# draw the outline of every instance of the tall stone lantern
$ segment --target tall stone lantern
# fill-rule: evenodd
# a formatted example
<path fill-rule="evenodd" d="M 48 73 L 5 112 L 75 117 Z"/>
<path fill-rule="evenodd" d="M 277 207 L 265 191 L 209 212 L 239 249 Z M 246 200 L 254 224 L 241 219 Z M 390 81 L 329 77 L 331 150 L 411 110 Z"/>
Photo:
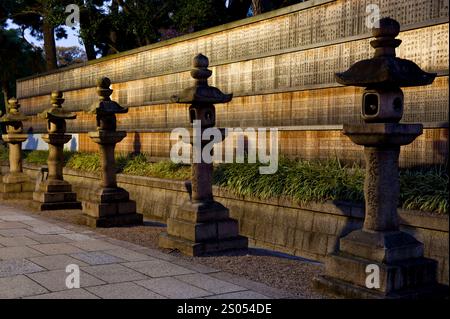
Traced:
<path fill-rule="evenodd" d="M 48 174 L 47 179 L 38 184 L 34 193 L 33 198 L 40 210 L 78 209 L 81 209 L 81 202 L 77 201 L 77 194 L 72 191 L 72 185 L 63 179 L 64 156 L 63 149 L 65 144 L 71 140 L 72 136 L 66 133 L 66 120 L 71 120 L 76 119 L 76 114 L 66 111 L 62 106 L 64 100 L 62 92 L 58 91 L 51 92 L 51 107 L 37 116 L 47 121 L 47 128 L 48 134 L 43 135 L 42 138 L 49 146 L 48 166 Z"/>
<path fill-rule="evenodd" d="M 97 131 L 88 133 L 90 138 L 99 145 L 101 159 L 102 173 L 102 178 L 101 187 L 95 192 L 91 196 L 89 200 L 83 202 L 83 208 L 86 224 L 92 227 L 111 227 L 133 225 L 143 224 L 143 216 L 136 213 L 136 202 L 131 200 L 128 193 L 125 189 L 118 187 L 117 183 L 115 159 L 115 146 L 126 137 L 126 132 L 116 130 L 116 114 L 128 113 L 128 109 L 121 106 L 116 102 L 111 100 L 110 96 L 113 92 L 110 88 L 111 82 L 108 78 L 104 77 L 98 80 L 97 85 L 97 92 L 99 96 L 99 101 L 93 104 L 88 113 L 96 115 Z"/>
<path fill-rule="evenodd" d="M 364 87 L 361 112 L 364 124 L 344 125 L 343 134 L 347 136 L 356 144 L 364 146 L 366 172 L 364 188 L 365 202 L 365 216 L 363 228 L 352 232 L 340 239 L 338 251 L 330 255 L 326 260 L 325 275 L 316 279 L 315 284 L 319 288 L 332 293 L 353 297 L 374 298 L 393 298 L 416 297 L 422 294 L 438 292 L 436 281 L 437 263 L 433 260 L 424 258 L 423 244 L 407 233 L 400 231 L 397 208 L 400 189 L 398 166 L 400 147 L 412 143 L 423 131 L 422 124 L 399 124 L 403 114 L 404 99 L 401 87 L 408 87 L 428 85 L 434 81 L 436 75 L 422 71 L 414 62 L 396 57 L 395 48 L 401 44 L 401 40 L 395 38 L 400 32 L 400 23 L 390 18 L 384 18 L 379 21 L 379 27 L 373 29 L 374 40 L 370 44 L 376 50 L 373 58 L 355 63 L 348 71 L 336 74 L 337 82 L 344 85 Z"/>
<path fill-rule="evenodd" d="M 180 206 L 176 213 L 167 220 L 167 233 L 162 233 L 159 240 L 159 247 L 177 249 L 185 255 L 196 256 L 226 250 L 248 248 L 248 238 L 239 235 L 238 221 L 230 218 L 228 209 L 214 200 L 212 190 L 212 182 L 213 164 L 205 162 L 201 155 L 204 147 L 210 141 L 201 139 L 202 134 L 205 129 L 215 126 L 216 118 L 215 103 L 228 103 L 232 98 L 232 94 L 224 94 L 217 88 L 208 85 L 208 78 L 212 75 L 212 71 L 208 69 L 209 61 L 206 56 L 199 54 L 194 59 L 191 75 L 195 80 L 195 85 L 184 90 L 180 95 L 172 97 L 173 102 L 189 105 L 189 113 L 191 124 L 195 121 L 201 125 L 199 137 L 194 134 L 198 131 L 194 129 L 192 138 L 201 141 L 201 147 L 193 147 L 193 159 L 200 159 L 191 163 L 192 176 L 191 180 L 192 188 L 191 199 Z"/>
<path fill-rule="evenodd" d="M 9 172 L 2 178 L 2 182 L 0 184 L 0 198 L 6 199 L 27 198 L 33 190 L 33 184 L 31 184 L 28 176 L 23 172 L 22 161 L 22 143 L 27 139 L 27 135 L 23 133 L 23 122 L 29 119 L 19 111 L 20 105 L 16 98 L 11 98 L 8 102 L 8 112 L 0 118 L 0 123 L 6 127 L 6 134 L 1 135 L 4 141 L 9 147 Z"/>

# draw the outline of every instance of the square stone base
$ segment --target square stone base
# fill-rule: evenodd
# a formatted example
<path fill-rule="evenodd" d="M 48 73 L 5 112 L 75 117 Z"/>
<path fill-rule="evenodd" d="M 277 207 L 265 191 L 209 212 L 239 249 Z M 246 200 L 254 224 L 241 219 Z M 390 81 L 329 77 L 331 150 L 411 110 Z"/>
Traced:
<path fill-rule="evenodd" d="M 441 291 L 437 282 L 437 261 L 423 257 L 423 245 L 410 235 L 402 232 L 369 232 L 361 230 L 356 230 L 340 240 L 340 249 L 335 253 L 328 255 L 325 261 L 325 275 L 315 279 L 314 283 L 316 287 L 326 293 L 353 298 L 414 298 L 420 296 L 428 296 L 435 293 L 439 295 Z M 370 287 L 374 280 L 378 281 L 378 287 Z"/>
<path fill-rule="evenodd" d="M 209 254 L 213 253 L 222 252 L 230 250 L 243 249 L 248 249 L 248 239 L 242 236 L 238 236 L 231 238 L 220 240 L 212 240 L 201 242 L 195 242 L 171 236 L 164 232 L 160 234 L 159 241 L 159 247 L 169 249 L 175 249 L 179 250 L 182 254 L 190 256 L 200 256 Z"/>
<path fill-rule="evenodd" d="M 82 208 L 81 202 L 77 201 L 77 193 L 72 192 L 72 188 L 70 184 L 64 181 L 56 180 L 51 180 L 40 183 L 36 188 L 37 190 L 33 193 L 33 197 L 34 203 L 32 204 L 34 208 L 41 211 L 52 210 L 79 209 L 83 209 Z"/>
<path fill-rule="evenodd" d="M 324 293 L 340 297 L 344 297 L 354 299 L 439 299 L 448 298 L 449 294 L 448 286 L 440 285 L 438 284 L 425 286 L 415 289 L 408 289 L 400 291 L 392 292 L 388 294 L 364 287 L 356 286 L 344 281 L 326 276 L 320 276 L 313 279 L 313 284 L 315 289 Z"/>
<path fill-rule="evenodd" d="M 138 225 L 143 225 L 143 215 L 136 213 L 136 202 L 129 199 L 128 193 L 122 189 L 118 189 L 116 198 L 113 196 L 113 192 L 111 190 L 105 197 L 101 197 L 102 201 L 83 201 L 83 209 L 86 225 L 93 227 L 114 227 Z"/>
<path fill-rule="evenodd" d="M 111 216 L 98 217 L 98 218 L 87 215 L 83 216 L 86 225 L 90 227 L 97 228 L 121 227 L 128 226 L 143 225 L 143 215 L 135 213 L 134 214 L 130 214 Z"/>
<path fill-rule="evenodd" d="M 82 208 L 82 203 L 78 201 L 66 202 L 57 202 L 43 203 L 36 201 L 32 201 L 34 202 L 30 205 L 35 209 L 41 211 L 45 211 L 66 210 L 81 210 Z"/>
<path fill-rule="evenodd" d="M 33 197 L 34 186 L 31 182 L 27 181 L 26 182 L 10 183 L 6 183 L 0 182 L 0 200 L 31 200 Z"/>
<path fill-rule="evenodd" d="M 239 235 L 239 229 L 237 220 L 229 218 L 229 210 L 219 203 L 214 201 L 201 203 L 193 203 L 189 201 L 183 204 L 177 211 L 175 215 L 167 220 L 167 233 L 161 233 L 159 241 L 159 246 L 163 248 L 173 249 L 177 249 L 184 254 L 192 256 L 197 256 L 229 250 L 236 249 L 244 249 L 248 248 L 248 239 Z"/>

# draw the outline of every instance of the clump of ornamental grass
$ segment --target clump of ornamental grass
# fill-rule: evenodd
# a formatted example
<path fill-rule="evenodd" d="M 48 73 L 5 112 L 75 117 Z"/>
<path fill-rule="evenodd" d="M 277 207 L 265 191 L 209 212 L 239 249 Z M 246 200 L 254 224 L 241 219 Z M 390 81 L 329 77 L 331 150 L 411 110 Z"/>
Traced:
<path fill-rule="evenodd" d="M 123 169 L 124 174 L 152 177 L 163 178 L 179 180 L 185 180 L 190 178 L 190 166 L 181 164 L 174 163 L 170 161 L 162 161 L 154 163 L 148 161 L 148 160 L 144 154 L 139 154 L 131 159 L 127 162 Z"/>

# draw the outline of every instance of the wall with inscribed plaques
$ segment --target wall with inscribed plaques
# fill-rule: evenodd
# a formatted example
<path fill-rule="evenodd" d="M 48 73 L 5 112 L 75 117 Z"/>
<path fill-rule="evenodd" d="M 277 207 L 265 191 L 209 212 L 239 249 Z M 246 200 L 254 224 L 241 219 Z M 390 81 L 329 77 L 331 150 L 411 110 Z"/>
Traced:
<path fill-rule="evenodd" d="M 217 125 L 224 127 L 278 127 L 283 130 L 280 136 L 280 152 L 290 157 L 321 158 L 335 155 L 354 160 L 361 160 L 361 151 L 339 134 L 341 124 L 360 121 L 361 88 L 339 86 L 334 79 L 334 73 L 345 70 L 356 61 L 371 57 L 374 51 L 370 46 L 371 35 L 365 25 L 366 5 L 376 3 L 380 6 L 382 16 L 390 16 L 402 23 L 402 31 L 399 37 L 403 42 L 397 52 L 400 57 L 413 60 L 425 70 L 438 73 L 438 77 L 432 86 L 405 89 L 405 111 L 404 122 L 426 122 L 425 134 L 402 152 L 402 165 L 441 163 L 447 158 L 448 132 L 448 68 L 449 43 L 448 1 L 442 0 L 312 0 L 269 13 L 134 50 L 79 66 L 62 69 L 52 73 L 19 80 L 17 84 L 17 94 L 21 101 L 23 111 L 33 117 L 27 126 L 37 133 L 44 131 L 44 123 L 34 115 L 49 106 L 49 93 L 56 89 L 63 90 L 66 98 L 65 106 L 79 114 L 78 119 L 69 124 L 69 130 L 80 134 L 80 150 L 91 150 L 95 147 L 83 133 L 94 129 L 95 120 L 82 112 L 96 99 L 95 82 L 99 76 L 109 76 L 113 82 L 113 98 L 131 109 L 128 115 L 119 116 L 119 126 L 132 134 L 117 148 L 123 151 L 142 150 L 157 158 L 167 158 L 170 145 L 168 138 L 171 128 L 189 126 L 187 107 L 170 103 L 170 96 L 193 84 L 189 73 L 193 56 L 201 52 L 209 57 L 213 74 L 210 83 L 235 96 L 232 102 L 217 106 Z"/>

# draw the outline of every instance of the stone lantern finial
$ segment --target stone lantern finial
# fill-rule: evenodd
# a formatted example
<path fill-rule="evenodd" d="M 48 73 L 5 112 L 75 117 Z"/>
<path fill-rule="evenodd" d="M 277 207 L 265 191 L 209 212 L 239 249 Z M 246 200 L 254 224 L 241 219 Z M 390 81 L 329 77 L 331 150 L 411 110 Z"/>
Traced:
<path fill-rule="evenodd" d="M 208 78 L 212 76 L 212 71 L 208 69 L 209 61 L 207 57 L 202 54 L 199 54 L 193 58 L 193 68 L 191 71 L 191 76 L 196 80 L 195 85 L 184 90 L 178 95 L 171 96 L 171 100 L 176 103 L 205 105 L 203 104 L 213 104 L 226 103 L 232 101 L 233 94 L 225 94 L 217 88 L 208 85 Z"/>
<path fill-rule="evenodd" d="M 209 63 L 209 59 L 205 56 L 203 54 L 199 54 L 194 58 L 193 63 L 193 67 L 195 68 L 191 70 L 191 75 L 196 81 L 197 85 L 209 86 L 208 85 L 208 78 L 210 78 L 212 74 L 212 71 L 208 69 Z"/>
<path fill-rule="evenodd" d="M 113 90 L 110 89 L 111 81 L 109 78 L 105 77 L 102 77 L 97 80 L 97 92 L 99 96 L 99 100 L 102 101 L 109 101 L 111 100 L 110 97 L 113 91 Z"/>
<path fill-rule="evenodd" d="M 395 20 L 388 17 L 379 20 L 379 28 L 372 28 L 372 34 L 376 39 L 370 42 L 371 46 L 375 49 L 375 53 L 374 57 L 386 56 L 390 56 L 395 57 L 395 49 L 400 45 L 402 41 L 396 38 L 400 32 L 400 24 Z"/>
<path fill-rule="evenodd" d="M 102 77 L 97 80 L 97 93 L 100 99 L 96 102 L 94 102 L 88 111 L 88 113 L 96 115 L 97 123 L 97 130 L 114 131 L 116 130 L 116 118 L 115 114 L 122 114 L 128 112 L 128 108 L 122 106 L 118 103 L 110 98 L 113 91 L 110 87 L 111 83 L 110 79 L 106 77 Z"/>
<path fill-rule="evenodd" d="M 13 98 L 8 99 L 8 112 L 11 114 L 18 114 L 19 112 L 20 105 L 18 101 L 15 97 L 11 97 Z"/>
<path fill-rule="evenodd" d="M 0 118 L 0 122 L 6 126 L 7 133 L 15 133 L 19 134 L 23 132 L 23 126 L 22 122 L 28 120 L 28 117 L 22 114 L 19 109 L 20 108 L 20 104 L 17 99 L 15 97 L 8 99 L 8 106 L 7 104 L 8 111 Z"/>
<path fill-rule="evenodd" d="M 65 100 L 63 97 L 63 93 L 60 91 L 53 91 L 51 94 L 51 103 L 52 107 L 57 108 L 62 108 L 62 104 L 63 104 Z"/>

